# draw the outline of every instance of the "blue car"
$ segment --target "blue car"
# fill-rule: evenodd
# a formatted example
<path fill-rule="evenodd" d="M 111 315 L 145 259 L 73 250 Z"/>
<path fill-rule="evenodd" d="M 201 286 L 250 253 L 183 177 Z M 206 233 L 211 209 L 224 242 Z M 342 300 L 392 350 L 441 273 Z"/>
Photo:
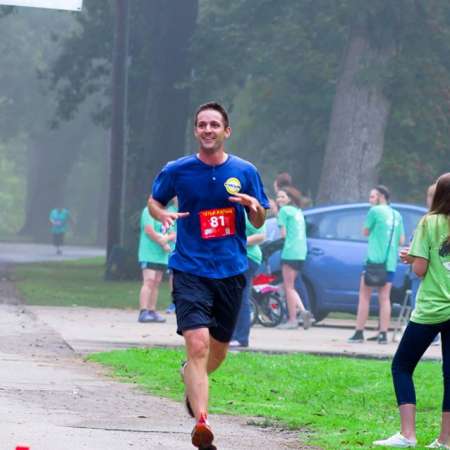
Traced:
<path fill-rule="evenodd" d="M 320 321 L 331 312 L 337 312 L 356 313 L 361 273 L 367 253 L 367 238 L 362 233 L 363 225 L 370 206 L 368 203 L 355 203 L 311 208 L 303 210 L 307 231 L 308 253 L 302 274 L 298 281 L 297 287 L 304 302 L 313 313 L 316 321 Z M 393 203 L 392 206 L 402 215 L 407 240 L 413 232 L 421 217 L 427 212 L 426 208 L 409 204 Z M 393 283 L 391 298 L 393 303 L 402 303 L 408 284 L 408 276 L 409 266 L 399 262 Z M 279 269 L 280 257 L 280 252 L 271 257 L 270 264 L 273 270 Z M 378 301 L 371 301 L 370 314 L 378 314 Z M 374 290 L 374 299 L 377 291 Z"/>

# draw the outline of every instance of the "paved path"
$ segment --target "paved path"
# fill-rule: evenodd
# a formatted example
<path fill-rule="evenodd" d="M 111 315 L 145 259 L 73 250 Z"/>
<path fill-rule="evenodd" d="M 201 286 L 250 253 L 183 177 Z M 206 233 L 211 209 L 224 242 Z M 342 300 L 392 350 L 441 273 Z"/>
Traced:
<path fill-rule="evenodd" d="M 61 328 L 52 326 L 49 311 L 26 307 L 20 304 L 13 285 L 8 280 L 8 275 L 3 272 L 0 278 L 0 450 L 14 450 L 19 443 L 28 444 L 32 450 L 120 450 L 185 449 L 190 448 L 190 432 L 193 425 L 180 403 L 146 394 L 134 386 L 114 381 L 106 375 L 104 369 L 85 361 L 71 348 L 72 344 L 84 339 L 91 325 L 91 321 L 79 322 L 78 335 L 67 343 L 59 332 Z M 248 419 L 212 415 L 211 420 L 215 427 L 217 444 L 220 450 L 255 449 L 266 450 L 311 448 L 300 445 L 300 434 L 248 426 Z M 70 312 L 77 312 L 68 308 L 66 323 L 70 323 Z M 64 311 L 54 310 L 53 318 L 60 316 Z"/>
<path fill-rule="evenodd" d="M 63 337 L 77 353 L 83 354 L 115 348 L 154 346 L 182 346 L 182 338 L 175 333 L 175 316 L 164 314 L 168 322 L 161 324 L 141 324 L 137 322 L 137 311 L 131 310 L 106 309 L 79 307 L 51 307 L 31 306 L 27 308 Z M 390 342 L 386 345 L 368 342 L 361 344 L 349 344 L 345 341 L 352 333 L 353 320 L 333 320 L 329 319 L 307 330 L 282 330 L 274 328 L 253 327 L 251 333 L 251 346 L 247 351 L 280 352 L 296 352 L 342 356 L 391 358 L 399 344 Z M 433 359 L 440 359 L 440 346 L 429 348 L 424 358 Z M 372 329 L 366 332 L 367 338 L 375 333 Z M 369 324 L 373 329 L 377 323 L 371 321 Z"/>
<path fill-rule="evenodd" d="M 105 256 L 105 250 L 100 248 L 93 247 L 73 246 L 63 246 L 63 255 L 56 255 L 55 249 L 52 245 L 27 243 L 18 243 L 0 242 L 0 263 L 20 263 L 37 262 L 50 261 L 69 260 L 99 256 Z"/>

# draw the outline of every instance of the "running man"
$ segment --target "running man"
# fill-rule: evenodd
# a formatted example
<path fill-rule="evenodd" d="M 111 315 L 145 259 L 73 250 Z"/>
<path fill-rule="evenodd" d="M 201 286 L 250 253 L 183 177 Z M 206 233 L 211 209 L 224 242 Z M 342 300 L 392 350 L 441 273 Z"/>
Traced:
<path fill-rule="evenodd" d="M 232 135 L 227 113 L 221 105 L 212 102 L 200 106 L 195 116 L 194 133 L 199 145 L 199 152 L 168 163 L 155 180 L 149 204 L 150 213 L 166 227 L 171 226 L 178 218 L 176 247 L 169 261 L 169 266 L 173 271 L 173 298 L 176 306 L 177 332 L 184 337 L 187 359 L 182 368 L 182 374 L 186 390 L 186 406 L 196 422 L 192 432 L 192 445 L 202 449 L 216 449 L 212 443 L 214 437 L 207 419 L 208 409 L 208 374 L 216 370 L 225 359 L 240 308 L 247 264 L 245 224 L 245 209 L 253 226 L 259 228 L 264 224 L 266 211 L 269 205 L 259 174 L 252 164 L 236 156 L 225 152 L 224 143 Z M 179 212 L 166 211 L 165 206 L 173 196 L 178 196 Z"/>

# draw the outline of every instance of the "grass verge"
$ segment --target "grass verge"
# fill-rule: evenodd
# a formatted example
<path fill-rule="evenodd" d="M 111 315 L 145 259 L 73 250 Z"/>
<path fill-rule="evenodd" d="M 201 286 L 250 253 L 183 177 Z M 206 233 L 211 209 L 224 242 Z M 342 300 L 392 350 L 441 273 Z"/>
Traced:
<path fill-rule="evenodd" d="M 243 352 L 231 353 L 220 370 L 210 376 L 211 400 L 210 412 L 262 418 L 261 423 L 276 423 L 294 429 L 306 429 L 312 432 L 301 436 L 307 444 L 319 446 L 324 449 L 369 449 L 373 440 L 386 437 L 398 431 L 399 423 L 391 379 L 389 362 L 381 361 L 311 356 L 298 354 L 284 355 L 268 355 Z M 88 359 L 111 367 L 114 375 L 126 381 L 138 384 L 150 393 L 178 400 L 182 399 L 183 387 L 178 376 L 179 366 L 184 354 L 180 351 L 163 349 L 131 349 L 91 355 Z M 439 412 L 442 395 L 440 363 L 424 362 L 417 368 L 415 378 L 419 402 L 417 423 L 420 443 L 429 444 L 437 435 L 440 421 Z"/>
<path fill-rule="evenodd" d="M 136 281 L 107 281 L 103 280 L 104 270 L 104 258 L 100 257 L 73 261 L 67 261 L 18 265 L 15 271 L 17 280 L 16 285 L 20 293 L 26 300 L 27 304 L 51 306 L 82 306 L 108 308 L 129 308 L 138 309 L 140 282 Z M 170 303 L 170 297 L 167 280 L 161 286 L 158 304 L 158 308 L 163 309 Z"/>

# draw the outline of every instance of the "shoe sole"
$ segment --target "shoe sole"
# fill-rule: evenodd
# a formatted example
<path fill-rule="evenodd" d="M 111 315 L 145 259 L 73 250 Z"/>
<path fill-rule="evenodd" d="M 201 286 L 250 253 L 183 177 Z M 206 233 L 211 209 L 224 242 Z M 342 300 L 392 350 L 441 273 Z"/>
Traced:
<path fill-rule="evenodd" d="M 362 339 L 358 340 L 349 340 L 346 342 L 352 344 L 355 343 L 364 343 L 364 340 Z"/>
<path fill-rule="evenodd" d="M 202 450 L 210 449 L 212 445 L 213 439 L 214 441 L 214 436 L 210 428 L 206 424 L 200 423 L 195 426 L 192 435 L 192 444 L 196 447 Z"/>

